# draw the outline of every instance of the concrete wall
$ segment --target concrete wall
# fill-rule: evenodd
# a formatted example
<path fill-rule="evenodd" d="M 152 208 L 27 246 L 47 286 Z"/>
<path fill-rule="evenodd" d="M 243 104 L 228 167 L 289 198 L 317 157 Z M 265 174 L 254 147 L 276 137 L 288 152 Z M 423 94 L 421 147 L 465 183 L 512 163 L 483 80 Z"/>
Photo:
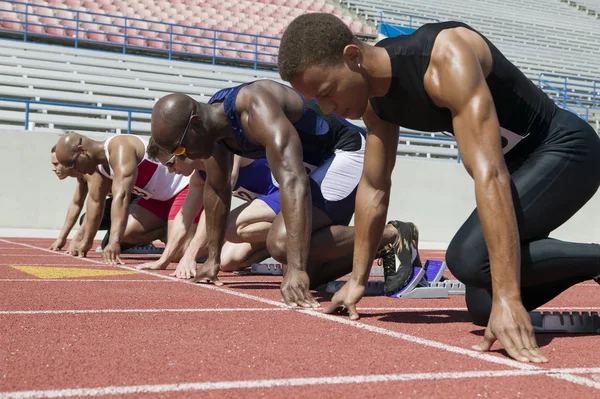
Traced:
<path fill-rule="evenodd" d="M 0 165 L 2 176 L 0 188 L 0 228 L 10 228 L 61 229 L 66 210 L 76 184 L 74 179 L 59 181 L 50 169 L 50 149 L 57 141 L 59 134 L 55 132 L 0 131 Z M 419 225 L 422 241 L 448 242 L 475 207 L 473 183 L 461 164 L 449 161 L 423 160 L 399 156 L 394 173 L 391 202 L 388 219 L 411 220 Z M 596 195 L 586 206 L 568 222 L 554 233 L 554 237 L 573 241 L 596 242 L 600 239 L 600 195 Z M 240 205 L 240 201 L 234 200 L 234 206 Z M 93 138 L 106 137 L 98 135 Z"/>
<path fill-rule="evenodd" d="M 392 197 L 387 219 L 412 220 L 419 226 L 422 241 L 449 242 L 461 225 L 475 208 L 474 182 L 461 164 L 449 161 L 419 160 L 414 158 L 398 157 L 393 175 Z M 600 196 L 598 192 L 587 204 L 566 223 L 551 234 L 552 238 L 578 242 L 600 242 Z"/>

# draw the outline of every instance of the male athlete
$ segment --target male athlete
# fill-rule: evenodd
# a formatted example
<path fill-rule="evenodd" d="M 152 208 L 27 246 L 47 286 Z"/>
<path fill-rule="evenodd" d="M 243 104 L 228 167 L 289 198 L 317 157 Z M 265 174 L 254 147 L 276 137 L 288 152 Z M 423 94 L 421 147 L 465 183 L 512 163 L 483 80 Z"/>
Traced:
<path fill-rule="evenodd" d="M 207 177 L 204 193 L 209 251 L 208 261 L 197 272 L 196 281 L 215 282 L 220 265 L 220 250 L 223 244 L 226 222 L 230 206 L 231 188 L 230 176 L 233 154 L 251 158 L 266 158 L 280 189 L 281 212 L 275 219 L 267 237 L 267 248 L 272 257 L 286 265 L 280 292 L 289 306 L 318 307 L 308 288 L 316 282 L 310 281 L 309 274 L 321 274 L 321 278 L 327 281 L 346 274 L 351 256 L 354 236 L 353 228 L 347 226 L 352 218 L 356 186 L 362 172 L 364 137 L 360 129 L 334 116 L 324 115 L 315 103 L 305 100 L 291 88 L 270 80 L 261 80 L 218 91 L 206 105 L 182 94 L 171 94 L 160 99 L 154 106 L 151 125 L 152 137 L 161 148 L 175 156 L 205 159 Z M 398 235 L 396 228 L 390 224 L 381 240 L 382 244 L 393 242 Z M 307 270 L 307 266 L 322 265 L 325 261 L 328 265 L 317 270 Z M 305 167 L 312 171 L 309 178 Z"/>
<path fill-rule="evenodd" d="M 83 208 L 86 197 L 88 193 L 88 182 L 87 175 L 78 172 L 72 169 L 68 169 L 59 163 L 56 157 L 56 146 L 53 146 L 51 150 L 51 160 L 52 170 L 61 181 L 69 177 L 77 178 L 77 185 L 72 200 L 69 205 L 66 216 L 65 221 L 57 239 L 52 244 L 49 249 L 56 251 L 58 251 L 62 249 L 66 243 L 68 235 L 75 224 Z M 85 223 L 83 220 L 81 224 Z"/>
<path fill-rule="evenodd" d="M 69 205 L 65 221 L 58 238 L 55 240 L 49 249 L 57 251 L 61 250 L 65 244 L 69 233 L 76 222 L 82 210 L 89 191 L 98 190 L 103 178 L 98 176 L 83 174 L 72 169 L 68 169 L 59 163 L 56 157 L 56 145 L 51 148 L 51 159 L 52 169 L 59 179 L 63 180 L 67 177 L 76 177 L 77 183 L 73 198 Z M 85 222 L 85 212 L 79 219 L 80 226 L 75 237 L 71 240 L 68 250 L 65 252 L 74 256 L 85 256 L 85 253 L 79 249 L 80 244 L 83 237 Z M 105 247 L 108 243 L 111 217 L 110 213 L 110 209 L 112 201 L 112 196 L 108 195 L 105 200 L 102 218 L 98 230 L 108 230 L 102 242 L 101 248 Z M 150 250 L 157 250 L 151 243 L 134 245 L 122 242 L 121 247 L 122 253 L 146 253 Z M 132 203 L 137 200 L 137 196 L 132 196 Z M 100 172 L 95 172 L 95 174 L 100 174 Z"/>
<path fill-rule="evenodd" d="M 451 272 L 467 285 L 467 304 L 476 324 L 487 325 L 483 341 L 474 348 L 485 352 L 498 339 L 510 356 L 521 361 L 547 362 L 538 347 L 527 311 L 542 305 L 571 286 L 600 274 L 600 245 L 559 241 L 548 238 L 549 233 L 565 222 L 593 196 L 600 183 L 600 139 L 590 126 L 575 115 L 559 108 L 503 55 L 488 39 L 463 23 L 447 22 L 424 25 L 411 35 L 386 39 L 373 46 L 360 42 L 341 20 L 332 15 L 316 13 L 297 17 L 282 36 L 278 62 L 281 76 L 307 97 L 316 99 L 324 111 L 352 118 L 363 118 L 368 130 L 365 170 L 358 189 L 355 215 L 357 234 L 352 278 L 333 298 L 329 311 L 343 305 L 349 309 L 351 318 L 358 318 L 355 305 L 361 298 L 388 207 L 392 170 L 395 164 L 399 126 L 424 131 L 448 131 L 454 134 L 465 167 L 474 180 L 477 208 L 460 229 L 449 246 L 446 257 Z"/>
<path fill-rule="evenodd" d="M 104 141 L 97 141 L 75 133 L 62 135 L 58 142 L 56 154 L 59 162 L 66 167 L 93 176 L 103 178 L 98 190 L 90 191 L 88 201 L 85 228 L 85 232 L 77 247 L 84 253 L 88 251 L 98 227 L 103 207 L 103 200 L 112 188 L 111 223 L 110 238 L 102 253 L 105 262 L 110 264 L 121 263 L 120 254 L 120 242 L 145 243 L 164 237 L 169 226 L 182 208 L 188 189 L 188 179 L 170 172 L 161 163 L 149 160 L 146 156 L 146 142 L 139 137 L 131 135 L 116 135 Z M 194 213 L 195 204 L 190 200 L 187 211 L 199 215 L 199 206 Z M 132 192 L 141 197 L 137 203 L 129 206 Z"/>
<path fill-rule="evenodd" d="M 268 230 L 280 209 L 278 189 L 274 184 L 270 170 L 265 159 L 254 160 L 240 157 L 235 155 L 231 178 L 233 190 L 232 195 L 248 202 L 233 210 L 230 214 L 224 244 L 221 255 L 221 270 L 226 271 L 240 270 L 269 256 L 265 246 Z M 190 177 L 190 190 L 185 201 L 192 199 L 202 205 L 203 195 L 206 178 L 204 161 L 200 159 L 193 160 L 188 158 L 182 159 L 162 151 L 151 139 L 147 149 L 149 159 L 157 159 L 172 172 Z M 179 278 L 196 277 L 196 259 L 206 257 L 208 253 L 206 239 L 206 217 L 202 213 L 194 237 L 189 243 L 173 275 Z M 138 269 L 165 269 L 172 260 L 171 253 L 180 248 L 185 231 L 191 223 L 190 215 L 184 215 L 180 233 L 173 233 L 173 238 L 168 242 L 165 250 L 159 260 L 137 266 Z"/>

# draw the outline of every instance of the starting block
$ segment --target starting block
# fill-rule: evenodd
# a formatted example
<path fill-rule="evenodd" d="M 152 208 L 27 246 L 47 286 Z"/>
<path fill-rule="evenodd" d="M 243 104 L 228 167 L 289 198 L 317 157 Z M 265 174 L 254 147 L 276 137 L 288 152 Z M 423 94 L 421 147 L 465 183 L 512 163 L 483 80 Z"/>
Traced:
<path fill-rule="evenodd" d="M 597 312 L 529 312 L 532 324 L 536 333 L 551 333 L 574 334 L 600 334 L 600 318 Z"/>
<path fill-rule="evenodd" d="M 384 275 L 383 266 L 373 265 L 370 272 L 370 277 L 383 277 Z"/>
<path fill-rule="evenodd" d="M 387 296 L 394 298 L 419 298 L 423 299 L 430 298 L 448 298 L 449 295 L 464 295 L 465 291 L 465 285 L 456 280 L 443 280 L 443 275 L 446 269 L 446 262 L 438 261 L 428 260 L 423 267 L 414 267 L 412 277 L 408 284 L 401 290 L 393 294 Z M 385 282 L 381 281 L 368 281 L 365 291 L 365 296 L 376 296 L 385 295 L 383 287 Z M 345 281 L 335 281 L 329 283 L 326 290 L 329 293 L 335 293 L 344 285 Z"/>
<path fill-rule="evenodd" d="M 465 295 L 466 291 L 466 286 L 458 280 L 445 280 L 443 281 L 434 282 L 430 283 L 430 287 L 443 287 L 447 290 L 449 295 Z"/>
<path fill-rule="evenodd" d="M 250 270 L 250 274 L 259 275 L 269 275 L 282 276 L 283 274 L 282 264 L 278 262 L 272 258 L 268 258 L 261 262 L 262 263 L 252 264 Z"/>

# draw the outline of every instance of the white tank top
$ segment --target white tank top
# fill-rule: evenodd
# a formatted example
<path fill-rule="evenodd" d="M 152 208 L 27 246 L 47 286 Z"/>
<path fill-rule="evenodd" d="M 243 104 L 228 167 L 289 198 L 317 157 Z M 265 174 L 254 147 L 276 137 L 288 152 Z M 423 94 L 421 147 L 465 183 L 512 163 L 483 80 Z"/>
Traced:
<path fill-rule="evenodd" d="M 137 136 L 131 136 L 138 138 L 144 145 L 144 158 L 138 165 L 138 170 L 134 188 L 131 192 L 145 199 L 151 198 L 161 201 L 165 201 L 171 199 L 186 187 L 189 183 L 189 177 L 184 176 L 169 172 L 167 168 L 159 162 L 149 159 L 146 152 L 148 141 Z M 106 177 L 112 180 L 114 173 L 109 164 L 109 172 L 105 171 L 102 165 L 98 165 L 99 172 Z M 118 136 L 113 136 L 105 141 L 104 148 L 107 160 L 109 160 L 110 156 L 108 148 L 110 140 Z"/>

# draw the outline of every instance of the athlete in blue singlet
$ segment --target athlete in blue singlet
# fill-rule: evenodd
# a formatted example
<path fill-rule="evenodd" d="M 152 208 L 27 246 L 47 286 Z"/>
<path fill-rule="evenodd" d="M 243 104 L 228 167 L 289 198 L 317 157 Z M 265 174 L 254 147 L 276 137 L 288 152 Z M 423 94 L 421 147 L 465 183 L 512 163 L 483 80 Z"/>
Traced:
<path fill-rule="evenodd" d="M 338 277 L 350 271 L 354 230 L 347 226 L 352 217 L 357 187 L 362 171 L 365 138 L 362 130 L 335 116 L 324 114 L 314 102 L 306 101 L 293 89 L 273 81 L 261 80 L 217 92 L 207 104 L 199 103 L 190 97 L 182 94 L 171 94 L 160 99 L 155 105 L 152 116 L 152 137 L 162 149 L 181 158 L 206 159 L 207 178 L 204 199 L 206 206 L 211 212 L 207 216 L 207 232 L 210 244 L 208 260 L 197 272 L 196 281 L 218 283 L 217 275 L 221 261 L 220 256 L 230 204 L 225 193 L 232 190 L 229 176 L 234 154 L 250 158 L 266 157 L 280 189 L 281 212 L 274 221 L 267 238 L 267 247 L 271 256 L 286 265 L 281 291 L 284 300 L 291 306 L 316 307 L 317 303 L 309 291 L 309 287 Z M 391 243 L 398 235 L 397 230 L 391 227 L 384 232 L 381 243 Z M 309 177 L 305 168 L 312 172 Z"/>

